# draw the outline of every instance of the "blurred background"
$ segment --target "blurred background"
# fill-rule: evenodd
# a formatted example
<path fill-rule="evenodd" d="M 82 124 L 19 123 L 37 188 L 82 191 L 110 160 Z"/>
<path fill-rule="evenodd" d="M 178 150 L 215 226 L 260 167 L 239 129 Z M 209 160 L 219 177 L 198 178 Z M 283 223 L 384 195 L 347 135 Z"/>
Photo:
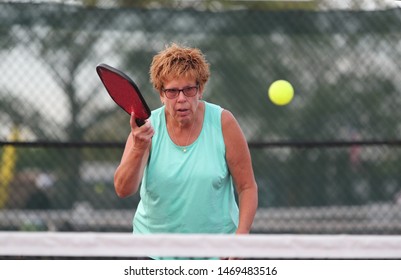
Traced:
<path fill-rule="evenodd" d="M 0 230 L 35 231 L 131 231 L 131 224 L 139 195 L 120 200 L 114 192 L 113 179 L 129 130 L 129 116 L 110 99 L 95 71 L 96 64 L 107 63 L 123 71 L 136 81 L 152 110 L 160 106 L 158 94 L 150 86 L 148 71 L 153 55 L 172 42 L 201 48 L 211 65 L 211 77 L 204 94 L 204 100 L 218 104 L 234 113 L 246 135 L 252 155 L 254 169 L 259 188 L 259 207 L 253 228 L 254 233 L 326 233 L 401 234 L 401 59 L 401 11 L 395 0 L 341 0 L 236 1 L 198 0 L 164 1 L 55 0 L 51 1 L 0 1 Z M 295 88 L 295 98 L 288 106 L 275 106 L 267 99 L 268 86 L 277 79 L 289 80 Z"/>

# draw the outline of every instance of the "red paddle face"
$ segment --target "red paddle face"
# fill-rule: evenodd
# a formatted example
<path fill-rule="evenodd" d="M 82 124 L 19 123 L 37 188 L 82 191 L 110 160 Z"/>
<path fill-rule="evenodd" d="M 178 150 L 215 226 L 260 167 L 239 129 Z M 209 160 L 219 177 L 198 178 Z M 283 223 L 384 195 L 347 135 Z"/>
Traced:
<path fill-rule="evenodd" d="M 142 125 L 146 119 L 150 117 L 151 112 L 135 83 L 126 75 L 120 71 L 105 64 L 99 64 L 96 68 L 98 74 L 109 94 L 116 103 L 129 114 L 134 113 L 137 120 L 137 125 Z"/>

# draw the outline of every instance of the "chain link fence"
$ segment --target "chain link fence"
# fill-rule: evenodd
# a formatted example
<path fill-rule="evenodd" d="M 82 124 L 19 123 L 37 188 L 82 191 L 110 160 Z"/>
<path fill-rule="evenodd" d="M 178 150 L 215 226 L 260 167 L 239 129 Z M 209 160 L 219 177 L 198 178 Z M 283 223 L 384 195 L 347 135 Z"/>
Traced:
<path fill-rule="evenodd" d="M 205 90 L 204 99 L 221 105 L 235 114 L 248 139 L 259 189 L 259 207 L 253 231 L 267 233 L 356 233 L 401 234 L 401 110 L 401 63 L 401 9 L 394 7 L 375 9 L 319 9 L 316 1 L 275 6 L 232 8 L 216 4 L 212 8 L 191 5 L 189 0 L 178 8 L 149 5 L 138 7 L 126 5 L 107 5 L 107 1 L 85 5 L 73 1 L 65 3 L 0 2 L 0 161 L 0 230 L 109 231 L 131 231 L 131 223 L 139 195 L 120 200 L 114 192 L 113 175 L 121 156 L 125 140 L 129 132 L 129 117 L 113 103 L 103 88 L 95 70 L 97 64 L 106 63 L 123 70 L 138 83 L 152 109 L 160 107 L 160 99 L 149 83 L 148 72 L 152 56 L 171 41 L 201 48 L 210 62 L 212 76 Z M 279 79 L 289 80 L 295 88 L 295 99 L 285 107 L 272 105 L 267 96 L 267 89 L 272 82 Z"/>

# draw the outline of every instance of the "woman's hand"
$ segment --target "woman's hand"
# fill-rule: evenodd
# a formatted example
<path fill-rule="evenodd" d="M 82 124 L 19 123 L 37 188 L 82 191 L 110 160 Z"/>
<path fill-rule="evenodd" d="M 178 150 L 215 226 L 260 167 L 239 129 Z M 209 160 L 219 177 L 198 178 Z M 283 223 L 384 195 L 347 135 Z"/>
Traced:
<path fill-rule="evenodd" d="M 148 149 L 150 145 L 154 132 L 153 128 L 149 120 L 145 120 L 145 122 L 142 126 L 138 126 L 136 122 L 136 118 L 133 112 L 130 119 L 131 132 L 133 143 L 132 149 L 135 150 L 140 150 L 144 151 Z"/>

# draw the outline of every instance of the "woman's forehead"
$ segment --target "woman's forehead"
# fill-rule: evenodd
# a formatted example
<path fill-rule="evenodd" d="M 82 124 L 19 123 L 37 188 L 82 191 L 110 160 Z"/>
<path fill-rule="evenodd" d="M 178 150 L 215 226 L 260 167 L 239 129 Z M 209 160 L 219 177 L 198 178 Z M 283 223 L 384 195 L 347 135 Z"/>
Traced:
<path fill-rule="evenodd" d="M 164 83 L 164 87 L 166 88 L 179 87 L 196 85 L 196 79 L 195 79 L 191 77 L 184 77 L 180 76 L 182 77 L 170 77 L 170 79 L 166 79 L 166 80 Z"/>
<path fill-rule="evenodd" d="M 196 83 L 197 81 L 197 76 L 193 73 L 187 72 L 183 74 L 181 74 L 171 73 L 164 78 L 163 81 L 164 86 L 167 86 L 165 85 L 175 81 L 185 81 L 191 83 Z"/>

